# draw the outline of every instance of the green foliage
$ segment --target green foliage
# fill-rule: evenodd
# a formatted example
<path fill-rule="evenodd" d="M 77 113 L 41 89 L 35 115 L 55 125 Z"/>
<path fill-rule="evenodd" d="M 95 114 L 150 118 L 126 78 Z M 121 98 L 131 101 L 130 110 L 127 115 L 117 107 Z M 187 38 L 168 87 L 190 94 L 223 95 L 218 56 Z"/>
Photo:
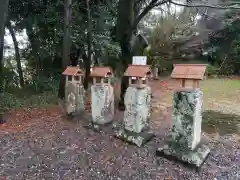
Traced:
<path fill-rule="evenodd" d="M 213 77 L 218 75 L 219 73 L 219 68 L 217 68 L 214 66 L 208 64 L 207 66 L 207 70 L 206 70 L 209 77 Z"/>
<path fill-rule="evenodd" d="M 107 45 L 107 43 L 103 45 L 103 51 L 101 55 L 100 60 L 101 64 L 105 66 L 110 66 L 113 70 L 117 71 L 117 74 L 119 74 L 119 72 L 118 71 L 121 70 L 121 66 L 120 53 L 121 51 L 119 45 L 117 43 L 110 41 Z"/>
<path fill-rule="evenodd" d="M 51 105 L 55 105 L 58 103 L 57 90 L 58 92 L 59 81 L 60 77 L 58 72 L 56 71 L 50 70 L 40 73 L 38 75 L 34 73 L 28 75 L 25 81 L 25 85 L 23 89 L 19 88 L 13 80 L 14 80 L 14 78 L 10 78 L 11 76 L 5 72 L 6 77 L 8 77 L 9 81 L 4 80 L 6 81 L 4 88 L 5 86 L 4 92 L 0 94 L 1 101 L 0 102 L 0 107 L 1 111 L 10 109 L 14 108 L 27 107 L 38 107 Z M 6 68 L 5 70 L 9 73 L 13 73 L 13 72 Z M 15 81 L 17 81 L 16 79 L 15 77 Z M 13 75 L 16 76 L 16 74 Z"/>
<path fill-rule="evenodd" d="M 3 77 L 3 90 L 4 90 L 10 87 L 18 87 L 18 74 L 13 70 L 15 69 L 3 67 L 2 75 Z"/>
<path fill-rule="evenodd" d="M 236 39 L 233 40 L 232 44 L 232 48 L 230 52 L 229 53 L 229 57 L 228 64 L 230 64 L 230 66 L 233 71 L 232 73 L 240 74 L 240 31 L 239 34 L 236 38 Z"/>
<path fill-rule="evenodd" d="M 26 82 L 26 84 L 22 90 L 18 87 L 12 85 L 12 86 L 9 85 L 2 94 L 0 94 L 1 101 L 0 102 L 0 106 L 1 110 L 7 110 L 12 108 L 29 107 L 38 107 L 52 105 L 56 105 L 58 102 L 57 92 L 58 88 L 59 80 L 59 76 L 53 76 L 49 77 L 41 75 L 39 76 L 34 76 Z"/>
<path fill-rule="evenodd" d="M 148 57 L 149 63 L 150 64 L 154 67 L 158 67 L 159 71 L 160 74 L 163 75 L 168 75 L 172 72 L 173 68 L 174 61 L 173 60 L 169 60 L 169 59 L 168 55 L 167 57 L 163 56 L 150 56 Z"/>
<path fill-rule="evenodd" d="M 50 91 L 56 93 L 58 91 L 58 87 L 60 79 L 60 76 L 56 71 L 55 74 L 51 73 L 52 74 L 47 74 L 47 72 L 43 72 L 39 74 L 40 75 L 34 74 L 32 77 L 28 82 L 27 87 L 31 88 L 34 91 L 40 93 L 47 91 Z"/>
<path fill-rule="evenodd" d="M 219 73 L 223 75 L 238 74 L 240 74 L 240 70 L 239 72 L 240 66 L 240 20 L 237 19 L 232 22 L 225 27 L 225 28 L 220 31 L 216 32 L 211 36 L 210 37 L 210 43 L 206 45 L 215 51 L 211 52 L 212 56 L 214 60 L 220 67 Z"/>
<path fill-rule="evenodd" d="M 1 101 L 0 102 L 0 107 L 1 111 L 6 111 L 10 109 L 19 108 L 25 107 L 23 108 L 32 107 L 44 107 L 58 104 L 58 100 L 57 95 L 52 92 L 45 92 L 40 94 L 36 94 L 30 95 L 25 91 L 18 94 L 14 94 L 6 92 L 0 94 Z M 20 94 L 24 94 L 24 96 L 20 96 Z"/>
<path fill-rule="evenodd" d="M 156 65 L 161 67 L 161 62 L 164 58 L 165 63 L 163 64 L 173 64 L 173 61 L 181 61 L 185 58 L 182 55 L 185 53 L 181 51 L 181 48 L 184 44 L 194 33 L 194 20 L 190 18 L 193 16 L 189 11 L 185 10 L 178 14 L 174 13 L 173 14 L 169 13 L 167 13 L 163 16 L 156 20 L 157 24 L 157 25 L 152 31 L 149 38 L 150 45 L 150 49 L 148 53 L 150 57 L 158 56 L 158 58 L 149 58 L 153 60 L 152 62 L 154 66 Z M 168 68 L 173 65 L 168 65 L 167 70 Z"/>

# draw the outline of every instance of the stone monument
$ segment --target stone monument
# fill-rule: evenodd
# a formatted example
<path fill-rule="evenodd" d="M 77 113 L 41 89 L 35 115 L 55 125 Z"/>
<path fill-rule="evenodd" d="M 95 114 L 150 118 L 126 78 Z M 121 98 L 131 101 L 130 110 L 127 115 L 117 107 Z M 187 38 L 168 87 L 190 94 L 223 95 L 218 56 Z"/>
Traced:
<path fill-rule="evenodd" d="M 203 164 L 209 153 L 210 149 L 205 145 L 200 142 L 201 138 L 202 111 L 203 95 L 199 88 L 199 80 L 203 80 L 206 67 L 206 65 L 194 64 L 178 64 L 180 65 L 175 65 L 171 77 L 180 81 L 182 87 L 174 92 L 173 99 L 172 126 L 167 138 L 167 144 L 157 150 L 157 155 L 163 156 L 167 158 L 175 158 L 181 161 L 190 165 L 194 165 L 197 169 Z"/>
<path fill-rule="evenodd" d="M 92 123 L 94 126 L 103 125 L 112 122 L 114 115 L 114 92 L 113 88 L 111 84 L 111 78 L 113 77 L 113 73 L 110 67 L 94 67 L 93 69 L 92 67 L 91 75 L 90 75 L 93 79 L 93 84 L 91 87 L 91 101 L 92 119 Z"/>
<path fill-rule="evenodd" d="M 68 115 L 75 115 L 81 113 L 85 110 L 84 101 L 84 88 L 82 83 L 83 81 L 84 72 L 77 66 L 68 66 L 62 74 L 66 76 L 65 91 L 65 110 Z"/>
<path fill-rule="evenodd" d="M 151 139 L 154 136 L 148 132 L 149 121 L 150 117 L 151 95 L 151 89 L 148 85 L 148 79 L 151 75 L 151 70 L 149 66 L 145 65 L 129 65 L 124 75 L 129 78 L 129 86 L 127 89 L 124 99 L 126 110 L 125 108 L 124 115 L 123 124 L 121 128 L 116 132 L 116 137 L 124 140 L 134 144 L 140 147 L 147 141 Z"/>

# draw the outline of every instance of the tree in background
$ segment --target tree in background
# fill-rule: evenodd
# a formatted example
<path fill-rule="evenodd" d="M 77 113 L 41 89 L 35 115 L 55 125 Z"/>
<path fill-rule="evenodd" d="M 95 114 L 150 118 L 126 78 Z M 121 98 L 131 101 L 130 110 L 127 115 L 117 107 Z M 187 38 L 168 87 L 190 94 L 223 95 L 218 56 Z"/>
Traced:
<path fill-rule="evenodd" d="M 191 38 L 195 36 L 197 31 L 196 28 L 196 14 L 191 13 L 188 8 L 183 8 L 181 12 L 175 13 L 177 12 L 168 12 L 163 16 L 158 17 L 156 21 L 156 26 L 150 30 L 149 39 L 148 37 L 150 46 L 148 52 L 148 57 L 150 61 L 153 66 L 159 66 L 160 64 L 161 69 L 165 68 L 169 71 L 171 71 L 173 63 L 181 61 L 187 58 L 184 54 L 183 48 L 186 42 L 188 42 Z"/>
<path fill-rule="evenodd" d="M 20 52 L 18 42 L 16 38 L 16 35 L 15 30 L 10 20 L 8 20 L 7 23 L 7 25 L 6 25 L 9 30 L 11 36 L 13 41 L 15 52 L 15 57 L 17 65 L 18 74 L 20 81 L 20 85 L 22 89 L 24 86 L 24 80 L 22 67 L 21 62 Z"/>
<path fill-rule="evenodd" d="M 208 52 L 212 57 L 213 65 L 215 65 L 220 68 L 219 69 L 219 73 L 222 74 L 228 75 L 233 74 L 240 74 L 240 70 L 239 72 L 240 66 L 240 26 L 239 13 L 231 13 L 226 15 L 225 21 L 226 25 L 222 30 L 216 31 L 209 36 L 209 41 L 206 45 Z"/>
<path fill-rule="evenodd" d="M 133 50 L 134 43 L 132 43 L 133 38 L 138 34 L 138 30 L 137 28 L 140 21 L 155 7 L 160 6 L 166 3 L 168 3 L 168 0 L 119 0 L 118 7 L 117 24 L 116 24 L 114 37 L 119 43 L 121 48 L 121 52 L 122 56 L 121 57 L 123 69 L 124 72 L 128 66 L 128 64 L 131 64 L 131 60 L 134 53 L 135 54 L 132 50 Z M 121 83 L 121 92 L 120 99 L 119 108 L 123 110 L 125 109 L 124 104 L 124 97 L 126 90 L 128 86 L 128 82 L 127 78 L 123 77 Z M 142 55 L 143 51 L 142 52 L 137 55 Z M 143 46 L 148 47 L 144 43 Z M 135 50 L 139 52 L 139 51 L 135 49 Z M 145 48 L 140 48 L 143 49 Z"/>
<path fill-rule="evenodd" d="M 2 72 L 3 64 L 3 55 L 4 41 L 5 27 L 5 23 L 7 18 L 8 8 L 9 0 L 2 0 L 0 6 L 0 93 L 3 89 L 1 88 L 3 88 L 2 79 L 3 81 L 2 77 L 3 78 Z"/>
<path fill-rule="evenodd" d="M 7 18 L 8 6 L 9 1 L 7 0 L 2 0 L 0 4 L 0 94 L 3 90 L 3 83 L 2 85 L 3 79 L 2 71 L 3 61 L 3 55 L 4 41 L 4 37 L 5 23 Z M 1 111 L 0 113 L 0 124 L 4 123 L 6 121 L 3 118 Z"/>
<path fill-rule="evenodd" d="M 203 1 L 188 1 L 185 3 L 181 1 L 163 0 L 90 0 L 88 6 L 86 1 L 72 0 L 71 6 L 65 6 L 64 0 L 34 0 L 30 1 L 26 0 L 9 0 L 9 11 L 8 20 L 12 24 L 13 36 L 25 30 L 28 38 L 27 49 L 16 48 L 20 42 L 15 41 L 16 59 L 19 62 L 19 56 L 26 66 L 23 70 L 24 80 L 19 84 L 24 84 L 24 88 L 30 87 L 35 92 L 42 93 L 50 89 L 59 90 L 59 76 L 67 64 L 76 65 L 79 58 L 81 62 L 81 67 L 86 69 L 88 74 L 91 65 L 96 64 L 109 65 L 113 67 L 119 67 L 116 69 L 122 73 L 131 61 L 133 55 L 141 55 L 147 44 L 142 35 L 149 37 L 151 32 L 145 27 L 144 22 L 150 14 L 147 14 L 153 9 L 160 11 L 160 16 L 164 16 L 162 12 L 172 10 L 171 5 L 186 7 L 185 10 L 190 8 L 194 13 L 188 16 L 192 18 L 197 14 L 203 15 L 201 19 L 205 19 L 205 15 L 210 16 L 214 9 L 238 9 L 239 7 L 228 3 L 224 7 L 217 4 L 197 4 Z M 163 56 L 162 52 L 166 52 L 166 48 L 170 46 L 175 48 L 170 49 L 174 54 L 167 53 L 168 58 L 174 55 L 179 58 L 181 53 L 174 53 L 179 50 L 175 47 L 181 47 L 190 36 L 184 31 L 183 36 L 175 28 L 173 33 L 169 32 L 166 33 L 172 38 L 164 39 L 163 35 L 157 38 L 162 38 L 166 46 L 161 46 L 161 51 L 155 51 Z M 64 7 L 67 7 L 71 12 L 71 22 L 69 26 L 65 26 L 69 30 L 68 36 L 64 36 Z M 127 87 L 127 81 L 125 87 L 123 79 L 121 98 L 123 103 L 124 92 Z M 203 24 L 210 26 L 212 21 L 206 21 Z M 151 53 L 158 49 L 158 45 L 155 49 L 153 45 Z M 68 42 L 66 48 L 63 47 L 64 42 Z M 18 72 L 22 65 L 18 62 Z M 150 38 L 150 43 L 157 42 Z M 165 26 L 159 26 L 159 31 L 164 31 L 160 29 Z M 184 28 L 179 25 L 179 29 Z M 62 37 L 67 37 L 68 41 Z M 22 73 L 18 73 L 19 78 Z M 184 49 L 188 51 L 189 47 Z M 193 43 L 189 43 L 191 47 Z M 184 39 L 185 35 L 188 38 Z M 16 52 L 20 49 L 19 53 Z M 206 8 L 208 12 L 205 12 Z"/>
<path fill-rule="evenodd" d="M 71 42 L 72 44 L 71 37 L 71 24 L 72 4 L 72 0 L 65 0 L 64 3 L 64 34 L 63 38 L 62 63 L 62 68 L 65 69 L 69 64 L 70 66 L 70 60 Z M 59 85 L 58 97 L 62 99 L 64 99 L 65 91 L 65 78 L 62 74 Z"/>

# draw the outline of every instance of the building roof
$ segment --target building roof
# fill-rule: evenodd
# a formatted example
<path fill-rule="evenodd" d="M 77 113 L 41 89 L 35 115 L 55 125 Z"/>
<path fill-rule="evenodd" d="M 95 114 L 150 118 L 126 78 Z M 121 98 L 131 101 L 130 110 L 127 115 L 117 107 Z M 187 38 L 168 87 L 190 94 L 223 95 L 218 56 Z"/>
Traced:
<path fill-rule="evenodd" d="M 174 67 L 173 71 L 171 75 L 171 78 L 178 79 L 190 79 L 203 80 L 204 75 L 206 70 L 206 65 L 204 64 L 175 64 Z"/>
<path fill-rule="evenodd" d="M 67 66 L 67 67 L 62 74 L 68 76 L 78 76 L 76 75 L 80 76 L 83 76 L 84 74 L 84 72 L 77 66 Z"/>
<path fill-rule="evenodd" d="M 145 77 L 147 74 L 151 73 L 151 69 L 149 65 L 129 65 L 127 69 L 124 74 L 124 76 L 133 77 Z"/>
<path fill-rule="evenodd" d="M 113 75 L 113 72 L 111 68 L 109 67 L 105 67 L 101 66 L 103 67 L 93 67 L 91 72 L 90 76 L 95 77 L 105 77 Z"/>

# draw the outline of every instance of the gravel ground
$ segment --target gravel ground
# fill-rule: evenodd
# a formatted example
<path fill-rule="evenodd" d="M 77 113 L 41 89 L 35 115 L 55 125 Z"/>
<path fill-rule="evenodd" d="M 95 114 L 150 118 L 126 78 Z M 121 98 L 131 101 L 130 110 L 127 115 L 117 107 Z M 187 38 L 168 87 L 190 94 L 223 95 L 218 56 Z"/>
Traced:
<path fill-rule="evenodd" d="M 240 136 L 234 135 L 224 137 L 204 135 L 203 140 L 211 147 L 211 153 L 205 164 L 204 164 L 200 173 L 194 171 L 177 163 L 167 160 L 163 158 L 155 157 L 155 152 L 156 148 L 164 143 L 164 136 L 167 132 L 167 126 L 162 126 L 163 120 L 160 118 L 161 123 L 152 123 L 152 130 L 156 133 L 157 137 L 141 148 L 136 147 L 123 142 L 113 137 L 114 133 L 111 127 L 106 127 L 99 133 L 82 127 L 86 124 L 87 118 L 80 121 L 68 121 L 60 117 L 48 117 L 48 119 L 34 120 L 24 131 L 12 132 L 5 130 L 0 130 L 0 151 L 1 157 L 0 162 L 0 179 L 14 179 L 18 180 L 33 179 L 54 179 L 105 180 L 158 180 L 165 179 L 188 180 L 196 180 L 200 179 L 207 180 L 240 180 Z"/>
<path fill-rule="evenodd" d="M 57 111 L 53 114 L 36 110 L 29 110 L 24 113 L 29 115 L 22 117 L 27 122 L 22 122 L 18 113 L 13 113 L 15 119 L 13 123 L 7 126 L 0 125 L 0 179 L 10 179 L 23 180 L 29 179 L 36 180 L 59 180 L 63 179 L 92 180 L 240 180 L 240 135 L 230 135 L 220 136 L 217 134 L 210 135 L 203 132 L 202 141 L 210 147 L 211 153 L 203 166 L 201 171 L 198 173 L 178 163 L 170 161 L 160 157 L 155 156 L 156 148 L 164 144 L 164 139 L 171 124 L 171 109 L 169 104 L 161 99 L 165 95 L 163 90 L 159 88 L 154 88 L 159 90 L 154 92 L 153 107 L 151 122 L 151 130 L 156 134 L 155 138 L 143 147 L 139 148 L 133 145 L 130 145 L 115 138 L 113 129 L 109 126 L 104 128 L 100 133 L 84 128 L 89 119 L 89 116 L 78 118 L 81 120 L 68 120 L 62 117 L 62 114 Z M 115 121 L 122 120 L 122 113 L 117 112 Z M 38 118 L 31 118 L 31 112 L 34 117 L 38 114 Z M 15 125 L 17 120 L 19 125 Z"/>

